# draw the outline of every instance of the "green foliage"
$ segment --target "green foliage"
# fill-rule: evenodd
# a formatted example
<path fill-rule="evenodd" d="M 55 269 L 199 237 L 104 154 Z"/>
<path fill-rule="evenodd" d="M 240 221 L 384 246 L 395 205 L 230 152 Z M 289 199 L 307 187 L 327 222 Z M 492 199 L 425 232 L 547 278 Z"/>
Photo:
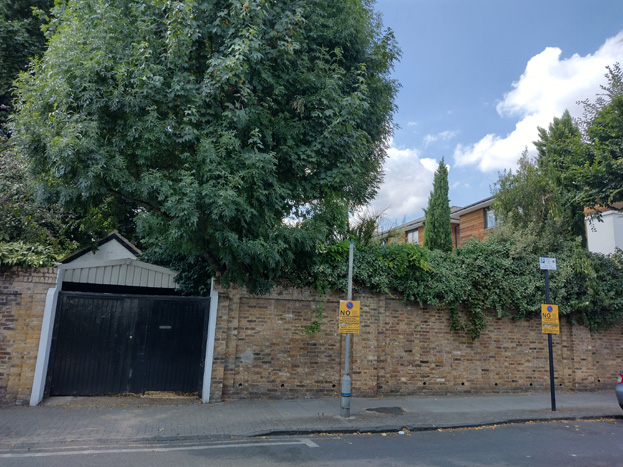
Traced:
<path fill-rule="evenodd" d="M 553 291 L 552 298 L 553 303 L 560 303 L 561 313 L 571 321 L 588 327 L 592 332 L 615 325 L 620 324 L 623 308 L 622 290 L 623 256 L 620 250 L 610 256 L 587 253 L 584 249 L 579 248 L 572 252 L 553 277 L 551 285 Z"/>
<path fill-rule="evenodd" d="M 585 113 L 582 119 L 575 123 L 567 111 L 559 118 L 555 118 L 547 129 L 539 128 L 539 139 L 534 143 L 539 155 L 533 160 L 524 153 L 516 172 L 503 172 L 496 184 L 494 209 L 503 222 L 524 232 L 548 237 L 551 243 L 580 238 L 582 245 L 586 246 L 586 235 L 584 221 L 584 208 L 593 209 L 600 206 L 616 209 L 615 203 L 623 202 L 623 73 L 618 64 L 607 68 L 608 85 L 603 87 L 604 93 L 593 102 L 589 100 L 583 101 Z"/>
<path fill-rule="evenodd" d="M 122 217 L 111 214 L 118 206 L 111 202 L 102 202 L 100 209 L 91 209 L 79 214 L 76 210 L 70 211 L 57 204 L 48 204 L 37 190 L 37 185 L 28 170 L 28 161 L 18 153 L 12 144 L 12 140 L 0 137 L 0 220 L 0 241 L 8 244 L 15 243 L 16 251 L 27 251 L 33 245 L 43 248 L 40 253 L 47 257 L 47 253 L 41 253 L 49 250 L 49 257 L 60 258 L 81 247 L 93 245 L 95 240 L 114 230 L 126 231 L 114 220 Z"/>
<path fill-rule="evenodd" d="M 511 170 L 500 175 L 495 187 L 495 198 L 492 206 L 506 228 L 522 232 L 527 235 L 550 239 L 551 242 L 557 242 L 560 238 L 569 238 L 569 230 L 562 213 L 563 209 L 561 193 L 550 178 L 542 171 L 536 159 L 532 159 L 525 151 L 518 163 L 518 169 L 514 174 Z"/>
<path fill-rule="evenodd" d="M 81 212 L 100 211 L 103 203 L 115 198 L 123 209 L 109 211 L 135 223 L 143 248 L 162 248 L 173 260 L 181 255 L 204 260 L 223 281 L 249 285 L 254 291 L 265 291 L 294 264 L 314 256 L 317 243 L 331 237 L 341 228 L 331 213 L 334 204 L 352 209 L 373 197 L 381 179 L 381 166 L 386 156 L 385 143 L 392 129 L 393 98 L 398 86 L 388 75 L 399 53 L 390 30 L 385 33 L 369 1 L 357 0 L 264 1 L 220 0 L 204 1 L 98 0 L 72 1 L 54 10 L 47 52 L 18 83 L 14 138 L 19 148 L 33 163 L 33 169 L 49 199 Z"/>
<path fill-rule="evenodd" d="M 574 237 L 580 237 L 583 245 L 586 246 L 586 234 L 584 222 L 584 205 L 578 201 L 578 194 L 583 188 L 582 183 L 574 173 L 574 167 L 584 164 L 585 158 L 585 149 L 582 143 L 580 131 L 572 119 L 568 111 L 565 111 L 561 118 L 555 118 L 547 130 L 539 128 L 539 140 L 534 143 L 538 153 L 537 161 L 540 172 L 550 183 L 552 196 L 557 198 L 558 206 L 557 205 L 558 216 L 565 232 Z"/>
<path fill-rule="evenodd" d="M 604 93 L 593 102 L 583 101 L 585 112 L 578 128 L 566 111 L 561 118 L 555 118 L 547 129 L 539 128 L 539 140 L 534 143 L 538 152 L 537 159 L 530 159 L 525 152 L 515 173 L 509 172 L 502 173 L 496 185 L 495 211 L 504 222 L 496 236 L 484 243 L 503 241 L 508 242 L 514 266 L 525 262 L 526 266 L 516 271 L 507 271 L 511 282 L 522 281 L 499 296 L 502 300 L 510 298 L 511 303 L 502 302 L 502 310 L 514 309 L 514 316 L 519 318 L 530 316 L 532 311 L 528 297 L 539 289 L 529 279 L 526 267 L 535 263 L 537 256 L 555 256 L 558 260 L 558 270 L 551 275 L 552 301 L 561 306 L 561 314 L 572 322 L 586 325 L 592 332 L 620 322 L 623 311 L 621 283 L 622 265 L 620 251 L 609 257 L 588 253 L 585 249 L 584 207 L 593 208 L 598 205 L 615 208 L 614 203 L 623 201 L 623 73 L 618 64 L 608 68 L 608 85 L 603 87 Z M 514 290 L 521 291 L 520 295 L 510 296 Z M 468 303 L 475 302 L 468 297 Z"/>
<path fill-rule="evenodd" d="M 45 14 L 54 4 L 54 0 L 0 0 L 0 132 L 0 136 L 7 136 L 4 126 L 12 109 L 12 83 L 17 78 L 19 73 L 25 71 L 31 59 L 38 55 L 42 55 L 45 48 L 45 40 L 42 28 L 45 21 Z M 33 14 L 37 10 L 44 14 Z"/>
<path fill-rule="evenodd" d="M 585 159 L 582 164 L 577 164 L 573 174 L 582 182 L 582 190 L 578 197 L 585 206 L 592 207 L 599 205 L 616 209 L 613 204 L 623 202 L 623 72 L 618 63 L 611 67 L 607 67 L 608 86 L 602 86 L 604 93 L 593 102 L 583 101 L 585 112 L 582 122 L 586 144 Z"/>
<path fill-rule="evenodd" d="M 583 245 L 587 245 L 584 223 L 584 206 L 577 201 L 578 193 L 582 190 L 581 181 L 573 175 L 574 167 L 583 160 L 583 146 L 579 130 L 566 111 L 561 118 L 554 118 L 548 129 L 539 128 L 539 140 L 534 143 L 539 153 L 535 159 L 530 158 L 526 150 L 520 159 L 516 173 L 510 171 L 501 173 L 495 187 L 495 200 L 493 206 L 498 217 L 510 228 L 548 238 L 553 242 L 557 242 L 561 239 L 574 239 L 579 237 Z"/>
<path fill-rule="evenodd" d="M 431 251 L 411 244 L 369 245 L 357 245 L 355 249 L 353 282 L 356 290 L 367 290 L 388 294 L 401 299 L 446 308 L 449 313 L 451 330 L 468 332 L 472 339 L 477 339 L 486 327 L 489 319 L 487 311 L 494 310 L 498 318 L 506 316 L 515 319 L 537 319 L 540 315 L 540 304 L 544 302 L 544 277 L 538 266 L 540 256 L 557 257 L 558 270 L 550 274 L 551 300 L 560 306 L 561 315 L 571 322 L 587 326 L 592 332 L 620 323 L 623 316 L 623 255 L 620 251 L 610 257 L 591 253 L 583 249 L 580 242 L 560 241 L 555 244 L 535 235 L 525 234 L 502 227 L 484 241 L 473 240 L 453 252 Z M 348 243 L 341 242 L 327 246 L 317 253 L 313 268 L 305 273 L 300 270 L 292 271 L 287 278 L 289 284 L 313 286 L 322 291 L 347 289 Z"/>
<path fill-rule="evenodd" d="M 426 215 L 423 247 L 433 250 L 439 250 L 447 252 L 452 251 L 452 241 L 450 219 L 448 172 L 443 157 L 434 176 L 434 181 L 433 190 L 430 195 Z"/>
<path fill-rule="evenodd" d="M 316 333 L 320 331 L 320 327 L 324 316 L 324 301 L 321 301 L 318 305 L 313 311 L 314 318 L 312 322 L 304 328 L 303 333 L 309 337 L 313 337 Z"/>
<path fill-rule="evenodd" d="M 422 278 L 424 273 L 428 268 L 427 251 L 415 245 L 373 244 L 366 245 L 357 245 L 354 254 L 354 280 L 359 286 L 390 294 L 396 290 L 406 290 L 416 286 Z M 323 292 L 331 290 L 347 290 L 349 242 L 343 241 L 330 244 L 320 249 L 315 256 L 315 260 L 311 268 L 307 270 L 299 269 L 291 271 L 286 277 L 298 285 L 309 285 Z"/>
<path fill-rule="evenodd" d="M 384 219 L 384 213 L 381 211 L 376 211 L 369 207 L 359 211 L 351 218 L 349 218 L 346 239 L 360 245 L 366 245 L 372 243 L 379 243 L 385 241 L 391 231 L 382 235 L 380 226 Z"/>
<path fill-rule="evenodd" d="M 54 266 L 56 262 L 60 259 L 53 251 L 50 246 L 37 244 L 29 244 L 19 241 L 17 242 L 0 242 L 0 267 L 8 267 L 17 266 L 31 268 Z"/>
<path fill-rule="evenodd" d="M 149 263 L 161 265 L 178 272 L 175 281 L 181 291 L 186 295 L 208 297 L 211 292 L 212 279 L 214 276 L 214 272 L 208 262 L 202 257 L 190 254 L 174 254 L 167 250 L 164 245 L 156 245 L 141 254 L 141 260 Z"/>
<path fill-rule="evenodd" d="M 76 239 L 72 239 L 71 230 L 75 223 L 71 214 L 64 211 L 57 206 L 46 206 L 37 200 L 35 185 L 29 175 L 27 161 L 18 154 L 7 139 L 0 137 L 0 242 L 4 242 L 7 249 L 7 244 L 15 242 L 15 257 L 20 257 L 21 251 L 37 254 L 48 255 L 43 251 L 49 248 L 50 256 L 62 256 L 77 247 Z M 31 245 L 39 245 L 44 250 L 29 250 Z"/>

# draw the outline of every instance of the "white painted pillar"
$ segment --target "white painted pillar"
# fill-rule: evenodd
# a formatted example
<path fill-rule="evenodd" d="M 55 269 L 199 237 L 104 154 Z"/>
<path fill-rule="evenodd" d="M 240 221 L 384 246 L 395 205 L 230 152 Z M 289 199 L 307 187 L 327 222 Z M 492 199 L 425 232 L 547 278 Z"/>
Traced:
<path fill-rule="evenodd" d="M 51 345 L 58 294 L 62 286 L 62 277 L 63 273 L 60 267 L 57 273 L 57 280 L 56 287 L 49 289 L 46 295 L 46 299 L 43 318 L 39 345 L 30 401 L 30 406 L 36 406 L 42 401 L 44 394 L 46 378 L 48 368 Z"/>
<path fill-rule="evenodd" d="M 202 400 L 203 403 L 208 403 L 210 399 L 210 391 L 214 351 L 216 325 L 218 306 L 218 292 L 214 288 L 214 279 L 212 279 L 210 299 L 210 307 L 208 327 L 208 331 L 204 369 L 203 381 Z"/>

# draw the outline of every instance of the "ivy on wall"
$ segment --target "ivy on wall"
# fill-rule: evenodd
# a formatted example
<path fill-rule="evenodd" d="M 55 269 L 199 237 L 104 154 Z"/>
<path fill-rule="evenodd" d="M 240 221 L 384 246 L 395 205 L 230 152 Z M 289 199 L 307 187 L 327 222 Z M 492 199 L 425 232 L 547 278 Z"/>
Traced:
<path fill-rule="evenodd" d="M 559 305 L 561 314 L 570 322 L 587 326 L 592 332 L 620 323 L 623 316 L 623 255 L 620 251 L 610 256 L 589 253 L 577 242 L 568 242 L 549 247 L 537 239 L 510 234 L 506 230 L 483 241 L 472 241 L 452 252 L 431 251 L 412 244 L 358 245 L 355 250 L 353 282 L 356 289 L 388 294 L 404 300 L 442 307 L 449 310 L 452 330 L 466 330 L 476 340 L 487 325 L 485 310 L 495 310 L 498 317 L 508 316 L 514 319 L 538 318 L 544 298 L 544 274 L 539 268 L 539 256 L 557 257 L 558 270 L 550 274 L 551 302 Z M 311 270 L 290 271 L 288 280 L 298 286 L 310 286 L 322 291 L 347 289 L 348 241 L 329 245 L 318 252 L 317 259 Z"/>
<path fill-rule="evenodd" d="M 380 244 L 356 245 L 354 260 L 354 290 L 367 290 L 390 295 L 403 300 L 447 309 L 450 315 L 451 329 L 466 331 L 476 340 L 487 325 L 488 316 L 485 311 L 494 310 L 499 318 L 506 316 L 515 319 L 539 318 L 540 304 L 544 302 L 544 277 L 539 268 L 539 256 L 556 257 L 558 269 L 550 274 L 551 302 L 559 305 L 561 315 L 571 323 L 583 325 L 593 332 L 621 323 L 623 315 L 623 251 L 607 256 L 587 252 L 579 242 L 544 242 L 538 238 L 502 230 L 483 241 L 472 241 L 452 252 L 433 251 L 411 244 Z M 347 289 L 348 241 L 325 244 L 318 252 L 312 263 L 285 272 L 283 285 L 308 286 L 323 292 Z M 30 245 L 22 242 L 0 243 L 0 266 L 43 267 L 53 265 L 56 258 L 49 247 Z M 188 294 L 207 295 L 209 281 L 201 264 L 197 263 L 195 269 L 178 278 L 178 282 Z M 313 322 L 306 330 L 310 335 L 319 330 L 324 308 L 320 305 L 313 315 Z"/>
<path fill-rule="evenodd" d="M 54 266 L 58 258 L 50 246 L 37 244 L 32 244 L 19 241 L 15 242 L 0 242 L 0 268 L 17 266 L 30 268 Z"/>

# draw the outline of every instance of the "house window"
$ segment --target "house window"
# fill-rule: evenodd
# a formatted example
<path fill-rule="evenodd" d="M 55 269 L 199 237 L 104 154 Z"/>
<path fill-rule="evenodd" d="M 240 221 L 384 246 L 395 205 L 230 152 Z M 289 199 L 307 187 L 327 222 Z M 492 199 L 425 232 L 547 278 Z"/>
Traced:
<path fill-rule="evenodd" d="M 407 243 L 412 244 L 419 244 L 419 241 L 418 230 L 413 230 L 415 231 L 408 232 L 407 235 Z"/>
<path fill-rule="evenodd" d="M 498 226 L 501 225 L 501 221 L 496 217 L 495 212 L 493 209 L 487 208 L 489 209 L 485 209 L 485 230 L 487 230 Z"/>

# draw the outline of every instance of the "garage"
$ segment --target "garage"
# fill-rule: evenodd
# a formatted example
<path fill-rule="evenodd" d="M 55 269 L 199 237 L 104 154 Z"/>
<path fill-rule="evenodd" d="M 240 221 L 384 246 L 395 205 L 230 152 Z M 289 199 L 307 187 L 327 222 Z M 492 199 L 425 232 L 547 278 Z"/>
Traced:
<path fill-rule="evenodd" d="M 53 334 L 49 373 L 50 395 L 83 395 L 137 393 L 144 393 L 148 391 L 170 391 L 199 392 L 203 373 L 203 345 L 207 331 L 208 302 L 204 299 L 141 295 L 101 294 L 60 291 Z"/>
<path fill-rule="evenodd" d="M 211 298 L 181 296 L 174 281 L 176 272 L 138 260 L 139 250 L 115 231 L 99 242 L 97 249 L 81 251 L 63 260 L 59 266 L 57 286 L 49 295 L 46 310 L 49 314 L 47 331 L 45 313 L 40 348 L 46 354 L 38 356 L 36 372 L 40 372 L 41 382 L 33 385 L 31 403 L 44 396 L 81 396 L 130 393 L 141 394 L 150 391 L 197 393 L 207 400 L 209 393 L 214 324 L 210 314 Z M 35 393 L 36 385 L 42 389 L 40 396 Z M 208 394 L 206 398 L 203 389 L 206 384 Z"/>

